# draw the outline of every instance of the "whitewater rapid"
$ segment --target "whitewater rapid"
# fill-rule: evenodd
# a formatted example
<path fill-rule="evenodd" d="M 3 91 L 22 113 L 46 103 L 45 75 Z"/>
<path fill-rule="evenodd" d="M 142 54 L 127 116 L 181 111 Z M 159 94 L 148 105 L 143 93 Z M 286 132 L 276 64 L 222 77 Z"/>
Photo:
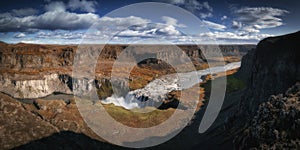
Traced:
<path fill-rule="evenodd" d="M 203 82 L 201 78 L 206 75 L 220 73 L 238 68 L 239 68 L 242 62 L 234 62 L 228 64 L 224 66 L 217 66 L 201 70 L 184 73 L 177 73 L 163 76 L 156 79 L 152 81 L 143 88 L 131 91 L 129 91 L 125 97 L 120 97 L 113 95 L 101 101 L 104 104 L 113 104 L 117 106 L 120 106 L 126 109 L 141 108 L 148 106 L 154 106 L 154 103 L 159 103 L 165 98 L 166 94 L 172 91 L 188 89 L 189 88 L 200 82 Z"/>

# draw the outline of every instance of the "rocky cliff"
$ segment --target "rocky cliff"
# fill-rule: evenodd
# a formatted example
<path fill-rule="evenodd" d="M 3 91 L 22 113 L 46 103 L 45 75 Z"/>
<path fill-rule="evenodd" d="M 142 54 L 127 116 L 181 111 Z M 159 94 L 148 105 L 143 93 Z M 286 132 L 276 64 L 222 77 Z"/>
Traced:
<path fill-rule="evenodd" d="M 130 57 L 139 57 L 147 53 L 151 56 L 156 53 L 154 57 L 180 61 L 183 57 L 185 52 L 195 63 L 205 64 L 205 59 L 201 53 L 201 51 L 208 51 L 208 47 L 213 47 L 204 45 L 200 48 L 194 45 L 180 45 L 179 48 L 183 50 L 178 52 L 173 51 L 172 46 L 162 45 L 135 45 L 131 46 L 125 45 L 85 45 L 80 47 L 84 52 L 77 56 L 79 57 L 88 56 L 84 58 L 94 58 L 94 52 L 103 48 L 98 60 L 103 65 L 97 65 L 96 72 L 97 80 L 95 81 L 91 79 L 75 78 L 72 75 L 72 67 L 77 48 L 75 45 L 49 45 L 27 44 L 22 43 L 12 44 L 0 43 L 0 82 L 1 84 L 0 91 L 10 95 L 15 98 L 37 98 L 46 96 L 55 93 L 59 93 L 72 94 L 72 88 L 83 88 L 78 91 L 90 91 L 94 83 L 98 89 L 105 80 L 109 80 L 109 72 L 114 61 L 126 48 L 130 51 L 125 53 L 125 56 Z M 243 46 L 239 45 L 225 45 L 220 46 L 223 53 L 228 56 L 241 57 L 244 52 L 250 49 L 254 45 L 247 45 Z M 169 65 L 157 60 L 143 61 L 147 65 L 158 64 L 163 66 L 155 68 L 162 70 L 173 67 Z"/>
<path fill-rule="evenodd" d="M 248 54 L 243 57 L 241 68 L 237 74 L 239 78 L 243 79 L 248 87 L 241 92 L 241 98 L 239 101 L 239 105 L 233 118 L 232 129 L 237 129 L 243 132 L 236 131 L 234 141 L 235 147 L 238 149 L 247 149 L 251 148 L 260 149 L 299 149 L 300 142 L 299 123 L 299 88 L 300 74 L 300 43 L 298 42 L 300 39 L 300 31 L 298 32 L 281 36 L 267 38 L 261 41 L 256 48 L 248 52 Z"/>
<path fill-rule="evenodd" d="M 2 43 L 0 46 L 0 64 L 1 72 L 8 72 L 8 71 L 16 73 L 16 72 L 25 71 L 32 73 L 36 73 L 46 71 L 57 71 L 68 70 L 73 64 L 74 56 L 76 52 L 77 47 L 74 45 L 49 45 L 27 44 L 22 43 L 14 44 L 8 44 Z M 169 46 L 133 45 L 135 46 L 121 45 L 105 45 L 107 46 L 99 45 L 86 45 L 81 47 L 82 49 L 86 49 L 85 55 L 93 55 L 93 49 L 100 49 L 103 47 L 101 54 L 100 53 L 99 59 L 104 60 L 115 60 L 122 51 L 127 48 L 130 49 L 136 49 L 133 54 L 127 54 L 136 56 L 141 54 L 143 50 L 148 52 L 158 52 L 157 57 L 159 58 L 170 57 L 174 57 L 178 59 L 182 58 L 182 53 L 177 53 L 171 50 L 167 51 L 162 47 L 173 48 Z M 254 47 L 254 45 L 220 45 L 220 49 L 225 56 L 235 56 L 240 57 L 244 55 L 247 51 Z M 205 51 L 212 46 L 202 45 L 200 50 L 200 48 L 194 45 L 180 45 L 179 48 L 184 52 L 193 60 L 199 60 L 199 61 L 204 59 L 200 51 Z M 209 52 L 214 54 L 214 51 Z"/>
<path fill-rule="evenodd" d="M 282 93 L 298 81 L 300 81 L 300 39 L 300 32 L 290 34 L 276 37 L 270 37 L 263 40 L 257 45 L 256 49 L 252 49 L 248 54 L 243 57 L 240 71 L 238 73 L 239 77 L 241 77 L 247 84 L 247 88 L 245 94 L 240 103 L 241 105 L 241 110 L 243 114 L 245 113 L 251 116 L 257 111 L 258 105 L 265 101 L 270 95 L 275 94 Z"/>
<path fill-rule="evenodd" d="M 246 128 L 243 132 L 235 141 L 236 146 L 240 149 L 258 148 L 261 149 L 299 149 L 300 147 L 300 90 L 300 83 L 297 84 L 288 89 L 285 93 L 270 96 L 266 101 L 259 105 L 259 107 L 254 117 L 251 121 L 250 126 Z"/>

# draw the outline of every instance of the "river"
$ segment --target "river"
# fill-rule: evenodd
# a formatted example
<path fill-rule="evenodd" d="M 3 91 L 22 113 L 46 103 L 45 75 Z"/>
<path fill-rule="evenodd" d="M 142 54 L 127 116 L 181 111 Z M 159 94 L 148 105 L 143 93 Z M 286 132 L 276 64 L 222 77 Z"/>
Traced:
<path fill-rule="evenodd" d="M 235 69 L 240 67 L 241 62 L 234 62 L 228 64 L 224 66 L 217 66 L 209 68 L 202 70 L 195 71 L 184 73 L 177 73 L 163 76 L 156 79 L 147 84 L 144 88 L 139 89 L 128 92 L 126 96 L 122 97 L 117 96 L 113 95 L 101 101 L 104 104 L 113 104 L 117 106 L 120 106 L 126 109 L 141 108 L 148 106 L 153 106 L 153 103 L 145 105 L 145 101 L 159 102 L 163 100 L 169 92 L 177 90 L 182 90 L 187 89 L 202 81 L 202 77 L 210 74 L 214 74 L 223 72 Z"/>

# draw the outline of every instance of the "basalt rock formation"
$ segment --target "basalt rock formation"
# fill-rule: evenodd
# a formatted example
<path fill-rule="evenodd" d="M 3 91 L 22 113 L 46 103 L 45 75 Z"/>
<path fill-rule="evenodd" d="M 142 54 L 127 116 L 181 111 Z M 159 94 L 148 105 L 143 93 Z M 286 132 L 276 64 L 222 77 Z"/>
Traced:
<path fill-rule="evenodd" d="M 300 90 L 300 82 L 288 89 L 285 93 L 281 94 L 275 95 L 270 96 L 267 101 L 260 104 L 258 109 L 254 117 L 251 121 L 250 126 L 245 129 L 242 134 L 235 141 L 236 146 L 240 149 L 258 148 L 261 149 L 299 149 L 300 147 Z"/>
<path fill-rule="evenodd" d="M 276 37 L 270 37 L 263 40 L 258 44 L 256 49 L 252 49 L 248 54 L 243 57 L 240 71 L 238 72 L 240 79 L 242 77 L 247 84 L 247 88 L 244 96 L 240 103 L 241 105 L 241 110 L 245 113 L 251 116 L 255 113 L 258 108 L 259 104 L 263 102 L 271 95 L 275 94 L 282 93 L 298 81 L 300 81 L 300 43 L 298 42 L 300 39 L 300 31 L 295 33 L 290 34 Z"/>
<path fill-rule="evenodd" d="M 234 113 L 232 121 L 233 128 L 238 128 L 243 132 L 235 134 L 234 143 L 237 149 L 253 148 L 258 149 L 299 149 L 300 144 L 299 121 L 300 118 L 299 113 L 299 88 L 300 74 L 300 43 L 298 42 L 300 39 L 300 31 L 291 34 L 275 37 L 270 37 L 263 40 L 257 45 L 257 48 L 250 51 L 243 58 L 241 68 L 237 74 L 239 78 L 243 79 L 247 85 L 247 88 L 243 90 L 237 111 L 239 113 Z"/>

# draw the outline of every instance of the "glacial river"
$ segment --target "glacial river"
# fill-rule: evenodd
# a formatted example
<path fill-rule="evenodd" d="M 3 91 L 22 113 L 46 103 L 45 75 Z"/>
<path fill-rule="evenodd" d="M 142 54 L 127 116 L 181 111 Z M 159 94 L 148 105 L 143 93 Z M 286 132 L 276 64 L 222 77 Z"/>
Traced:
<path fill-rule="evenodd" d="M 238 68 L 239 68 L 242 62 L 234 62 L 228 64 L 224 66 L 217 66 L 209 68 L 202 70 L 195 71 L 184 73 L 177 73 L 163 76 L 156 79 L 152 81 L 143 88 L 131 91 L 129 91 L 125 97 L 120 97 L 113 95 L 101 101 L 104 104 L 113 104 L 117 106 L 120 106 L 126 109 L 140 108 L 145 107 L 144 101 L 151 100 L 157 102 L 161 101 L 165 98 L 166 94 L 172 91 L 177 90 L 182 90 L 187 89 L 202 81 L 202 77 L 210 74 L 214 74 L 223 72 Z"/>

